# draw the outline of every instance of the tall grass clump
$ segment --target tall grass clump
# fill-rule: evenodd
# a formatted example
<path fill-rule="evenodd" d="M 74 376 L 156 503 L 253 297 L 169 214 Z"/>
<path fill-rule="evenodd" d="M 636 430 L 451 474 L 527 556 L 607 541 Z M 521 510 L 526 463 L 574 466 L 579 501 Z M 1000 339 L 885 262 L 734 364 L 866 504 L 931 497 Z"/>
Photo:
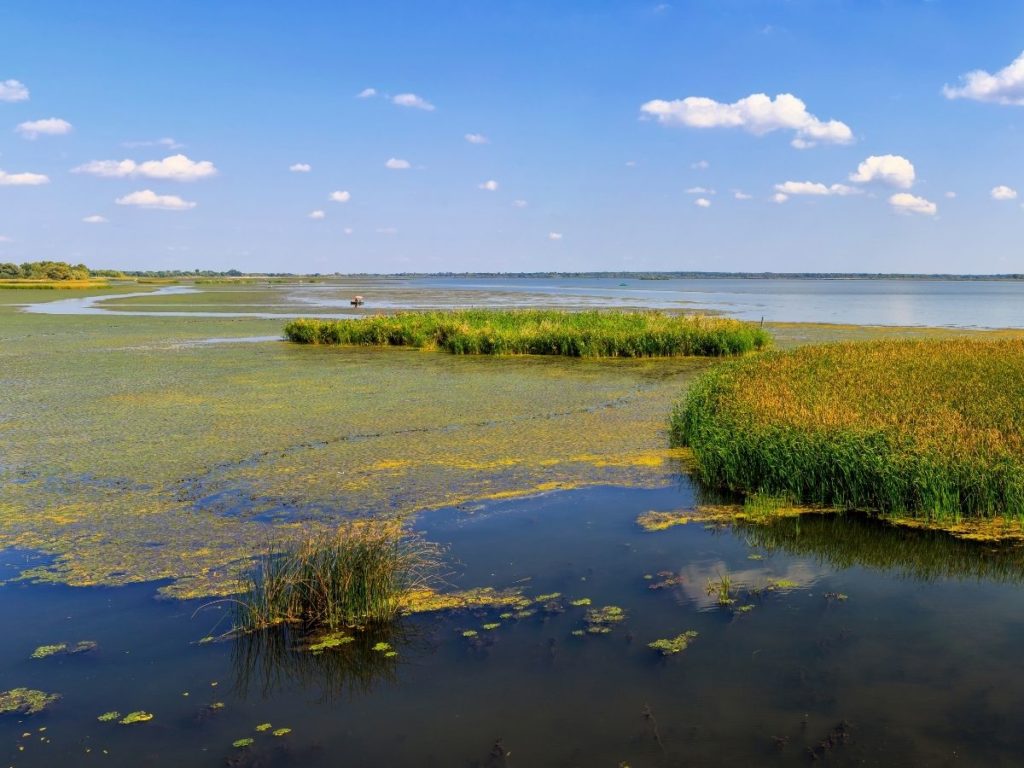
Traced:
<path fill-rule="evenodd" d="M 575 357 L 623 357 L 628 358 L 693 355 L 712 356 L 736 355 L 764 348 L 770 344 L 770 335 L 756 325 L 729 318 L 701 315 L 674 315 L 653 311 L 589 311 L 468 309 L 455 311 L 409 312 L 343 320 L 296 319 L 285 326 L 285 334 L 291 341 L 308 344 L 396 346 L 444 350 L 455 354 L 534 355 L 561 355 Z"/>
<path fill-rule="evenodd" d="M 236 601 L 235 630 L 245 633 L 285 624 L 308 630 L 321 629 L 333 630 L 389 622 L 397 617 L 402 596 L 412 590 L 428 588 L 436 577 L 439 565 L 439 548 L 415 536 L 399 534 L 390 524 L 351 523 L 332 532 L 315 534 L 283 548 L 271 548 L 260 558 L 246 579 L 245 588 Z"/>
<path fill-rule="evenodd" d="M 817 346 L 725 363 L 696 381 L 670 417 L 673 443 L 692 447 L 700 478 L 711 485 L 743 493 L 790 497 L 808 503 L 947 521 L 1000 517 L 1024 518 L 1024 340 L 976 341 L 959 339 L 939 341 L 890 341 Z"/>

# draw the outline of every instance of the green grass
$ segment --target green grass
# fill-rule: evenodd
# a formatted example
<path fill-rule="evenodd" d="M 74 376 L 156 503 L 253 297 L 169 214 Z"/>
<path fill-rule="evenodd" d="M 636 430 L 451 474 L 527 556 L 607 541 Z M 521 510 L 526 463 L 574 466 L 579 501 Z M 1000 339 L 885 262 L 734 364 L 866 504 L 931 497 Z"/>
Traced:
<path fill-rule="evenodd" d="M 757 326 L 731 319 L 700 315 L 684 316 L 659 312 L 523 310 L 495 310 L 473 309 L 441 312 L 405 312 L 392 315 L 380 315 L 354 320 L 331 321 L 308 319 L 295 320 L 285 327 L 285 334 L 292 341 L 310 344 L 398 346 L 443 350 L 457 354 L 516 354 L 561 355 L 575 357 L 623 357 L 630 358 L 697 355 L 704 356 L 735 355 L 759 349 L 770 344 L 770 336 Z"/>
<path fill-rule="evenodd" d="M 1024 340 L 988 341 L 949 340 L 924 342 L 877 342 L 809 347 L 718 366 L 696 382 L 675 409 L 671 421 L 673 442 L 693 448 L 700 477 L 711 485 L 748 494 L 788 495 L 801 502 L 942 520 L 1024 516 L 1024 349 Z"/>
<path fill-rule="evenodd" d="M 257 563 L 236 603 L 235 630 L 249 632 L 284 624 L 297 625 L 306 630 L 323 629 L 331 630 L 391 622 L 398 616 L 402 597 L 411 590 L 425 588 L 434 580 L 439 563 L 438 548 L 415 536 L 403 535 L 392 525 L 365 522 L 343 525 L 337 531 L 314 535 L 281 551 L 268 551 Z"/>

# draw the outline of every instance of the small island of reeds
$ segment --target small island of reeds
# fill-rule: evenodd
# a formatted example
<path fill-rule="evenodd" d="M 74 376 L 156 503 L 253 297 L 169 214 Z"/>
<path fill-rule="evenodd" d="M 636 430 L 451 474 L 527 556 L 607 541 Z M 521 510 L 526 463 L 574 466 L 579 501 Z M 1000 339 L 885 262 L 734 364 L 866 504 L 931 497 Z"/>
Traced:
<path fill-rule="evenodd" d="M 938 341 L 893 341 L 827 345 L 773 353 L 716 367 L 693 385 L 672 413 L 672 441 L 693 449 L 699 476 L 710 485 L 748 494 L 774 494 L 805 503 L 948 523 L 964 520 L 1024 519 L 1024 340 L 976 341 L 958 339 Z"/>
<path fill-rule="evenodd" d="M 399 346 L 442 350 L 457 354 L 531 355 L 560 355 L 574 357 L 618 357 L 622 358 L 737 355 L 761 349 L 770 344 L 771 336 L 757 325 L 733 319 L 706 315 L 677 315 L 654 311 L 585 311 L 468 309 L 455 311 L 405 312 L 344 320 L 296 319 L 285 326 L 285 335 L 292 341 L 305 344 Z"/>

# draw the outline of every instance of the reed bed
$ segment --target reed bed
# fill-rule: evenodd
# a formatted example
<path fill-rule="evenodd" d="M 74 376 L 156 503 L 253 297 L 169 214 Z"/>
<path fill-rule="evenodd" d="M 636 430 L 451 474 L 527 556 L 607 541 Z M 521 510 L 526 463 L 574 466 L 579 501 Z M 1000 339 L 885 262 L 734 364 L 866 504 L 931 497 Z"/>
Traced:
<path fill-rule="evenodd" d="M 350 523 L 332 532 L 314 534 L 295 544 L 279 549 L 271 548 L 259 560 L 247 577 L 244 590 L 236 600 L 235 631 L 245 633 L 285 624 L 308 630 L 322 629 L 331 630 L 391 622 L 398 616 L 402 597 L 412 590 L 428 588 L 432 585 L 440 562 L 439 548 L 416 536 L 400 534 L 392 524 Z"/>
<path fill-rule="evenodd" d="M 347 320 L 299 319 L 286 324 L 285 334 L 292 341 L 305 344 L 396 346 L 443 350 L 456 354 L 522 355 L 559 355 L 575 357 L 616 357 L 713 356 L 736 355 L 764 348 L 770 344 L 770 335 L 758 326 L 733 319 L 702 315 L 674 315 L 653 311 L 604 311 L 508 310 L 471 309 L 455 311 L 406 312 Z"/>
<path fill-rule="evenodd" d="M 938 341 L 892 341 L 816 346 L 723 364 L 696 381 L 670 417 L 673 443 L 692 447 L 700 479 L 714 486 L 747 494 L 787 495 L 806 503 L 947 521 L 965 518 L 1024 518 L 1024 340 L 976 341 L 959 339 Z"/>

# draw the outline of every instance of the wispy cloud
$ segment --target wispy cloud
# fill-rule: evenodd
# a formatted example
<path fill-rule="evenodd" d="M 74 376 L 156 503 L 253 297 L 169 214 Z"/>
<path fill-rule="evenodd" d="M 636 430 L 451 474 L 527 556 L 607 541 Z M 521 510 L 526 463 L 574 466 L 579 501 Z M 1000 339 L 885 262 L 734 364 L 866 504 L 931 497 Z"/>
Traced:
<path fill-rule="evenodd" d="M 478 188 L 483 190 L 492 192 L 497 191 L 499 187 L 499 183 L 495 180 L 491 179 L 484 182 L 478 185 Z"/>
<path fill-rule="evenodd" d="M 107 218 L 101 215 L 95 214 L 97 215 L 90 215 L 83 218 L 82 221 L 89 224 L 101 224 L 109 222 Z"/>
<path fill-rule="evenodd" d="M 703 208 L 707 208 L 711 207 L 711 201 L 706 198 L 697 198 L 694 202 L 695 206 Z"/>
<path fill-rule="evenodd" d="M 404 159 L 391 157 L 384 164 L 387 169 L 394 170 L 406 170 L 411 168 L 411 163 Z"/>
<path fill-rule="evenodd" d="M 30 95 L 27 87 L 19 81 L 14 79 L 0 81 L 0 101 L 7 102 L 16 102 L 28 100 Z"/>
<path fill-rule="evenodd" d="M 909 214 L 917 214 L 931 216 L 937 214 L 937 208 L 936 204 L 922 197 L 904 192 L 894 194 L 889 198 L 889 202 L 895 212 Z"/>
<path fill-rule="evenodd" d="M 326 215 L 324 211 L 319 209 L 311 211 L 308 215 L 308 218 L 315 220 L 321 220 L 325 219 Z"/>
<path fill-rule="evenodd" d="M 329 196 L 329 200 L 340 203 L 348 203 L 351 199 L 351 195 L 349 191 L 345 190 L 339 190 L 332 192 Z"/>
<path fill-rule="evenodd" d="M 178 149 L 185 146 L 171 137 L 166 137 L 154 140 L 136 141 L 124 142 L 123 146 L 127 148 L 139 148 L 157 146 L 161 146 L 170 149 Z"/>
<path fill-rule="evenodd" d="M 563 239 L 563 234 L 558 232 L 552 232 L 549 232 L 547 236 L 549 240 L 554 241 L 559 241 Z"/>
<path fill-rule="evenodd" d="M 484 135 L 477 133 L 467 133 L 464 137 L 467 142 L 471 144 L 481 145 L 489 143 L 489 139 Z"/>
<path fill-rule="evenodd" d="M 24 172 L 11 174 L 0 169 L 0 186 L 34 186 L 48 184 L 50 180 L 48 176 L 41 174 Z"/>
<path fill-rule="evenodd" d="M 787 196 L 796 195 L 823 196 L 845 196 L 859 193 L 861 191 L 856 188 L 841 184 L 826 185 L 820 182 L 802 181 L 787 181 L 776 185 L 774 190 Z"/>
<path fill-rule="evenodd" d="M 42 135 L 64 135 L 70 133 L 73 129 L 72 125 L 68 122 L 59 118 L 48 118 L 39 120 L 22 122 L 14 130 L 25 139 L 33 140 Z"/>
<path fill-rule="evenodd" d="M 412 93 L 402 93 L 392 97 L 392 103 L 399 106 L 413 108 L 428 111 L 434 111 L 435 106 L 422 97 Z"/>
<path fill-rule="evenodd" d="M 364 99 L 373 97 L 377 95 L 377 89 L 370 87 L 365 88 L 357 94 L 356 98 Z"/>
<path fill-rule="evenodd" d="M 295 163 L 289 166 L 289 171 L 297 173 L 309 173 L 312 169 L 311 165 L 307 163 Z"/>

